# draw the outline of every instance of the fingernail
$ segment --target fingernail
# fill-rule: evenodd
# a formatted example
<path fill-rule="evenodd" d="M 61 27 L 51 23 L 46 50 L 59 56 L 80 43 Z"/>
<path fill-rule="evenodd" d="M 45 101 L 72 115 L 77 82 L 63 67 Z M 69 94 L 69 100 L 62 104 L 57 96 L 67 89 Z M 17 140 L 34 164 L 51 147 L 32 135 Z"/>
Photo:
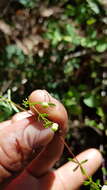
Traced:
<path fill-rule="evenodd" d="M 52 97 L 48 92 L 49 91 L 43 90 L 44 94 L 44 101 L 49 102 L 51 101 Z"/>

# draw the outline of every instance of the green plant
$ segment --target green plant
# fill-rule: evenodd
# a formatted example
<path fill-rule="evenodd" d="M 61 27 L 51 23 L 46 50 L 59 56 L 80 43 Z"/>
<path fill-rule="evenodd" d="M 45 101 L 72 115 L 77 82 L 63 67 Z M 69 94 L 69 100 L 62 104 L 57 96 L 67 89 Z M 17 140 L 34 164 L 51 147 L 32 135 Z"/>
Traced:
<path fill-rule="evenodd" d="M 102 140 L 107 138 L 107 116 L 106 112 L 107 104 L 107 52 L 106 54 L 107 46 L 107 4 L 106 0 L 74 0 L 70 1 L 66 0 L 44 0 L 41 5 L 40 0 L 20 0 L 18 1 L 11 1 L 9 8 L 1 18 L 0 23 L 0 34 L 1 38 L 0 55 L 0 95 L 4 95 L 7 97 L 6 92 L 8 88 L 12 88 L 12 99 L 19 104 L 26 97 L 36 88 L 42 89 L 46 89 L 64 104 L 69 114 L 69 118 L 71 121 L 70 128 L 67 140 L 72 147 L 77 144 L 78 140 L 72 141 L 72 139 L 76 139 L 81 136 L 79 141 L 82 145 L 80 149 L 76 145 L 76 153 L 80 152 L 82 148 L 87 148 L 86 146 L 88 139 L 84 139 L 84 144 L 82 140 L 83 133 L 75 133 L 75 130 L 83 129 L 83 131 L 87 131 L 87 126 L 91 130 L 97 131 L 93 139 L 100 133 L 101 141 L 89 145 L 98 148 L 102 145 L 104 150 L 103 153 L 105 158 L 107 158 L 107 150 L 106 152 L 107 142 Z M 0 102 L 0 121 L 3 121 L 9 118 L 15 112 L 7 102 Z M 66 153 L 64 153 L 63 160 L 66 158 Z"/>
<path fill-rule="evenodd" d="M 43 122 L 43 126 L 46 128 L 50 127 L 51 128 L 53 132 L 57 132 L 60 128 L 60 126 L 56 123 L 53 122 L 48 119 L 48 114 L 46 113 L 40 113 L 37 108 L 36 110 L 35 104 L 36 105 L 40 105 L 44 108 L 48 108 L 50 106 L 54 106 L 56 105 L 50 102 L 31 102 L 27 100 L 27 99 L 23 101 L 24 108 L 13 102 L 11 99 L 11 92 L 9 88 L 8 93 L 8 97 L 0 96 L 0 102 L 3 103 L 7 104 L 7 106 L 8 106 L 16 112 L 23 111 L 28 111 L 25 108 L 30 108 L 28 107 L 32 107 L 34 111 L 38 114 L 38 121 L 42 120 Z M 61 141 L 65 146 L 69 152 L 71 156 L 71 157 L 67 159 L 72 162 L 73 162 L 78 165 L 73 169 L 74 173 L 79 167 L 81 171 L 84 176 L 87 177 L 87 181 L 84 182 L 84 185 L 87 186 L 87 185 L 90 186 L 91 190 L 100 190 L 101 186 L 102 188 L 102 190 L 104 190 L 106 189 L 106 185 L 102 186 L 101 185 L 98 181 L 96 182 L 93 181 L 92 177 L 88 176 L 86 169 L 83 166 L 83 164 L 87 162 L 89 160 L 84 160 L 80 162 L 78 160 L 73 153 L 67 144 L 62 136 L 59 136 L 59 137 Z"/>
<path fill-rule="evenodd" d="M 45 102 L 35 102 L 31 103 L 27 100 L 25 100 L 24 99 L 23 104 L 26 108 L 31 107 L 33 108 L 38 115 L 38 120 L 42 120 L 43 121 L 43 125 L 46 129 L 47 128 L 51 126 L 51 129 L 55 132 L 57 131 L 59 127 L 58 124 L 48 120 L 48 118 L 47 120 L 48 114 L 44 113 L 40 113 L 36 108 L 34 105 L 38 104 L 45 108 L 49 107 L 50 106 L 54 106 L 56 105 L 50 102 L 49 103 Z M 8 91 L 8 97 L 6 97 L 0 96 L 0 103 L 2 103 L 8 110 L 8 107 L 12 110 L 16 112 L 19 112 L 20 110 L 23 111 L 28 111 L 24 109 L 24 108 L 17 104 L 12 101 L 11 99 L 10 88 Z"/>

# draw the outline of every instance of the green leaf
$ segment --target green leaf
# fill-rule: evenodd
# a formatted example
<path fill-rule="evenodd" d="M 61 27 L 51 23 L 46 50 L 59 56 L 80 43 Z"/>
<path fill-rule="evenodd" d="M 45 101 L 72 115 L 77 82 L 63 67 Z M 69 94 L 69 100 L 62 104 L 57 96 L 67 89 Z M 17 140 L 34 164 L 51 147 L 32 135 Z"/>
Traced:
<path fill-rule="evenodd" d="M 10 102 L 12 103 L 10 103 L 13 109 L 16 113 L 20 112 L 18 108 L 16 107 L 14 103 Z"/>
<path fill-rule="evenodd" d="M 44 127 L 47 128 L 52 126 L 53 122 L 49 121 L 48 120 L 45 124 L 44 122 Z"/>
<path fill-rule="evenodd" d="M 83 101 L 85 105 L 86 105 L 91 108 L 97 107 L 99 103 L 98 98 L 98 97 L 92 94 L 88 94 L 84 99 Z"/>
<path fill-rule="evenodd" d="M 102 171 L 103 175 L 107 176 L 107 169 L 104 167 L 102 167 Z"/>
<path fill-rule="evenodd" d="M 91 96 L 86 98 L 82 101 L 89 107 L 94 107 L 94 100 L 93 96 Z"/>
<path fill-rule="evenodd" d="M 69 161 L 73 162 L 77 164 L 77 161 L 72 158 L 68 158 L 68 162 Z"/>
<path fill-rule="evenodd" d="M 13 114 L 13 112 L 12 108 L 9 103 L 5 102 L 1 101 L 3 102 L 0 101 L 0 121 L 5 121 L 3 120 L 9 119 L 7 118 Z"/>
<path fill-rule="evenodd" d="M 67 76 L 73 75 L 72 74 L 74 70 L 75 69 L 79 69 L 80 65 L 79 66 L 80 59 L 72 58 L 74 59 L 72 59 L 68 61 L 67 62 L 65 65 L 64 70 L 64 74 Z"/>
<path fill-rule="evenodd" d="M 87 159 L 80 162 L 82 163 L 79 164 L 83 164 L 87 162 L 88 160 Z"/>
<path fill-rule="evenodd" d="M 87 118 L 85 120 L 85 124 L 86 126 L 95 127 L 97 126 L 97 122 L 95 120 L 91 120 Z"/>
<path fill-rule="evenodd" d="M 29 103 L 30 106 L 39 105 L 37 104 L 42 105 L 42 102 L 29 102 Z"/>
<path fill-rule="evenodd" d="M 46 113 L 40 113 L 39 115 L 42 117 L 48 117 L 48 114 Z"/>
<path fill-rule="evenodd" d="M 96 19 L 95 18 L 91 18 L 87 20 L 87 24 L 89 25 L 93 25 L 96 21 Z"/>
<path fill-rule="evenodd" d="M 84 184 L 86 186 L 90 184 L 90 181 L 84 181 L 83 185 Z"/>
<path fill-rule="evenodd" d="M 101 53 L 107 50 L 107 43 L 100 43 L 96 46 L 96 50 Z"/>
<path fill-rule="evenodd" d="M 105 128 L 103 123 L 99 123 L 99 125 L 98 123 L 96 127 L 101 130 L 105 130 L 103 129 Z"/>
<path fill-rule="evenodd" d="M 90 8 L 94 13 L 99 14 L 100 12 L 100 10 L 98 4 L 94 1 L 96 0 L 87 0 L 87 2 Z"/>
<path fill-rule="evenodd" d="M 89 48 L 95 47 L 97 44 L 97 40 L 94 40 L 87 37 L 88 38 L 83 38 L 85 37 L 81 38 L 81 46 Z"/>
<path fill-rule="evenodd" d="M 24 105 L 26 109 L 27 108 L 29 107 L 29 101 L 26 99 L 25 101 L 24 99 L 22 105 Z"/>
<path fill-rule="evenodd" d="M 102 107 L 98 107 L 96 112 L 98 116 L 100 116 L 103 121 L 105 119 L 105 115 L 103 110 Z"/>
<path fill-rule="evenodd" d="M 48 105 L 51 106 L 56 106 L 54 103 L 48 102 Z"/>
<path fill-rule="evenodd" d="M 84 169 L 81 165 L 80 167 L 81 171 L 84 176 L 86 176 L 86 172 L 87 174 L 85 167 Z"/>
<path fill-rule="evenodd" d="M 34 8 L 36 3 L 36 0 L 19 0 L 19 2 L 27 8 Z"/>

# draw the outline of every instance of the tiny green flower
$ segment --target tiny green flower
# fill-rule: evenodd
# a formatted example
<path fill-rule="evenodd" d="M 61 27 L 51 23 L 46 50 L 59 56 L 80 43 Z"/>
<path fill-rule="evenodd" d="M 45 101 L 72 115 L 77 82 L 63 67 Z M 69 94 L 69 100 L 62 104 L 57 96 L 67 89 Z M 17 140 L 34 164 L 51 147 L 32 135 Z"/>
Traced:
<path fill-rule="evenodd" d="M 49 107 L 49 106 L 48 102 L 42 102 L 42 106 L 45 108 Z"/>
<path fill-rule="evenodd" d="M 55 133 L 57 131 L 59 127 L 58 123 L 53 123 L 51 127 L 51 128 Z"/>
<path fill-rule="evenodd" d="M 107 190 L 107 185 L 103 185 L 101 189 L 102 190 Z"/>

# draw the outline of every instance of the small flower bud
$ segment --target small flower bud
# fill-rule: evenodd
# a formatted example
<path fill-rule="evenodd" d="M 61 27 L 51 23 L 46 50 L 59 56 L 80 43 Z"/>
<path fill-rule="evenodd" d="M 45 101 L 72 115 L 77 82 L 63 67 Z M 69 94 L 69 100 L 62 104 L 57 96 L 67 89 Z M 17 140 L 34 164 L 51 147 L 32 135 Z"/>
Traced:
<path fill-rule="evenodd" d="M 107 190 L 107 185 L 103 185 L 101 189 L 102 190 Z"/>
<path fill-rule="evenodd" d="M 57 131 L 59 127 L 58 123 L 53 123 L 51 127 L 52 131 L 56 132 Z"/>
<path fill-rule="evenodd" d="M 42 102 L 42 106 L 45 108 L 49 107 L 48 102 Z"/>

